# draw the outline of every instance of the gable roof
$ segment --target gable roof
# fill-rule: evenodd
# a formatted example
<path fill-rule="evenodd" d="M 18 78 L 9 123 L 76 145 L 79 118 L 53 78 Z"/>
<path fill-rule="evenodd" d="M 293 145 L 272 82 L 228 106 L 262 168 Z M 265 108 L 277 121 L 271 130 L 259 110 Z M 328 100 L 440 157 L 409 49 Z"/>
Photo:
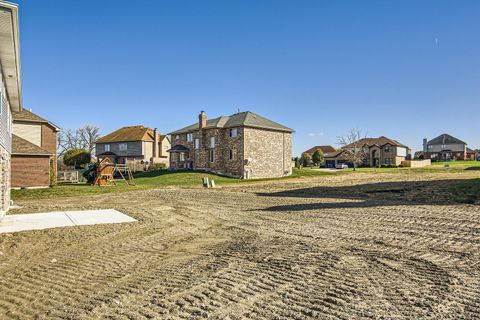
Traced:
<path fill-rule="evenodd" d="M 325 154 L 335 152 L 337 149 L 335 147 L 328 145 L 324 146 L 316 146 L 309 149 L 303 152 L 304 153 L 313 154 L 316 150 L 320 150 Z"/>
<path fill-rule="evenodd" d="M 393 146 L 404 147 L 408 147 L 395 140 L 384 136 L 380 136 L 382 137 L 374 138 L 365 138 L 358 140 L 359 143 L 360 141 L 362 145 L 367 146 L 369 147 L 374 145 L 383 146 L 387 144 L 389 144 Z M 344 147 L 344 148 L 348 148 L 353 146 L 353 143 Z"/>
<path fill-rule="evenodd" d="M 452 136 L 448 134 L 441 134 L 441 135 L 427 142 L 429 143 L 426 144 L 431 145 L 435 145 L 454 144 L 464 144 L 466 145 L 467 143 Z"/>
<path fill-rule="evenodd" d="M 14 134 L 12 134 L 12 154 L 17 155 L 40 155 L 49 156 L 53 154 L 44 149 L 18 136 Z"/>
<path fill-rule="evenodd" d="M 129 126 L 121 128 L 117 130 L 98 139 L 95 143 L 104 143 L 121 142 L 144 141 L 154 141 L 154 130 L 150 128 L 141 125 L 136 126 Z M 158 141 L 164 140 L 162 139 L 166 137 L 161 135 L 157 132 Z"/>
<path fill-rule="evenodd" d="M 220 128 L 245 127 L 249 127 L 273 130 L 277 131 L 290 132 L 294 132 L 294 130 L 275 122 L 261 116 L 252 112 L 247 111 L 238 113 L 228 116 L 221 116 L 207 121 L 205 129 L 216 128 Z M 175 134 L 186 133 L 196 131 L 200 128 L 198 122 L 196 123 L 175 131 L 169 134 Z"/>
<path fill-rule="evenodd" d="M 42 123 L 48 124 L 55 128 L 55 129 L 60 130 L 60 128 L 49 121 L 28 110 L 24 109 L 23 109 L 19 111 L 12 111 L 12 118 L 13 122 L 19 121 L 23 122 L 27 122 Z"/>

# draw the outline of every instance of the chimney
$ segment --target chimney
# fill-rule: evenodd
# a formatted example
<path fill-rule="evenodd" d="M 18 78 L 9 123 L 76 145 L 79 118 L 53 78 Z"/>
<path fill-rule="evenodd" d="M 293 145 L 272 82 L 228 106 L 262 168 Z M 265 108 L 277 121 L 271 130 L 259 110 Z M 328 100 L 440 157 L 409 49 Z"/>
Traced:
<path fill-rule="evenodd" d="M 424 138 L 423 141 L 423 152 L 426 152 L 424 153 L 428 152 L 428 148 L 427 144 L 428 146 L 427 138 Z"/>
<path fill-rule="evenodd" d="M 207 117 L 205 112 L 204 111 L 201 111 L 200 115 L 199 113 L 199 128 L 200 130 L 204 128 L 205 126 L 206 128 Z"/>
<path fill-rule="evenodd" d="M 151 160 L 155 160 L 154 159 L 158 157 L 158 141 L 157 128 L 154 128 L 153 133 L 154 138 L 153 145 L 153 153 L 152 157 L 155 158 Z M 155 161 L 152 161 L 152 162 L 153 163 Z"/>

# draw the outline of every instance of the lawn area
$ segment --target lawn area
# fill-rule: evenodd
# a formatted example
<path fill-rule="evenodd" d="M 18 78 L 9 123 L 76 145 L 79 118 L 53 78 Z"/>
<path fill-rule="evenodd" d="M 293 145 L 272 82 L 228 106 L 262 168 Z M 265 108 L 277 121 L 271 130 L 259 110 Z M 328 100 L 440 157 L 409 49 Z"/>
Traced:
<path fill-rule="evenodd" d="M 294 168 L 291 176 L 282 178 L 270 179 L 261 179 L 245 180 L 220 176 L 208 173 L 187 171 L 177 172 L 172 172 L 164 170 L 145 172 L 135 174 L 135 186 L 127 186 L 124 181 L 117 181 L 117 186 L 110 186 L 100 187 L 88 185 L 84 183 L 72 184 L 62 184 L 51 188 L 41 189 L 12 190 L 12 199 L 14 200 L 56 197 L 63 197 L 78 196 L 84 194 L 97 194 L 115 192 L 124 192 L 128 191 L 152 189 L 166 187 L 198 188 L 202 187 L 202 178 L 207 177 L 214 180 L 218 187 L 225 184 L 244 183 L 253 183 L 263 181 L 287 179 L 317 176 L 335 174 L 332 173 L 307 169 L 298 169 Z"/>
<path fill-rule="evenodd" d="M 472 179 L 458 184 L 454 187 L 452 191 L 454 198 L 455 202 L 462 203 L 475 204 L 480 202 L 480 178 L 476 179 Z"/>

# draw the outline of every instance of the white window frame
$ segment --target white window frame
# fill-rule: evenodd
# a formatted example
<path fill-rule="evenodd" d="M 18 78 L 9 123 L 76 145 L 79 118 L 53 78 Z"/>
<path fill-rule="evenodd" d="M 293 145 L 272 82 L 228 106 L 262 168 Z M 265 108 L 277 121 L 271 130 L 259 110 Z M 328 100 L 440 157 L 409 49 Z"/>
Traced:
<path fill-rule="evenodd" d="M 105 152 L 109 152 L 110 150 L 110 144 L 105 144 L 104 146 L 104 150 Z"/>
<path fill-rule="evenodd" d="M 192 142 L 193 140 L 193 133 L 187 133 L 187 142 Z"/>
<path fill-rule="evenodd" d="M 185 161 L 185 153 L 184 152 L 180 152 L 179 157 L 179 161 Z"/>
<path fill-rule="evenodd" d="M 210 148 L 215 148 L 215 145 L 216 141 L 215 136 L 211 136 L 213 137 L 210 137 Z"/>
<path fill-rule="evenodd" d="M 195 141 L 195 146 L 194 146 L 197 151 L 200 147 L 200 143 L 199 138 L 196 138 Z"/>
<path fill-rule="evenodd" d="M 120 143 L 119 146 L 119 151 L 127 151 L 128 149 L 128 144 L 126 143 Z"/>
<path fill-rule="evenodd" d="M 231 128 L 230 131 L 230 137 L 233 138 L 237 137 L 238 135 L 238 129 L 236 128 Z"/>

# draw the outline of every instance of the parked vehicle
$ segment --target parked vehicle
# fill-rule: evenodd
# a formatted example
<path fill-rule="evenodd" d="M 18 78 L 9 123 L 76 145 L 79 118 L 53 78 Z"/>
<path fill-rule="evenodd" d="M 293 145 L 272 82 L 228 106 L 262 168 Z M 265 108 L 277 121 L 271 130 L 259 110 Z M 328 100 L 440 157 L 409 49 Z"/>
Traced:
<path fill-rule="evenodd" d="M 338 169 L 348 169 L 349 167 L 347 164 L 343 163 L 339 163 L 335 165 L 335 168 Z"/>

